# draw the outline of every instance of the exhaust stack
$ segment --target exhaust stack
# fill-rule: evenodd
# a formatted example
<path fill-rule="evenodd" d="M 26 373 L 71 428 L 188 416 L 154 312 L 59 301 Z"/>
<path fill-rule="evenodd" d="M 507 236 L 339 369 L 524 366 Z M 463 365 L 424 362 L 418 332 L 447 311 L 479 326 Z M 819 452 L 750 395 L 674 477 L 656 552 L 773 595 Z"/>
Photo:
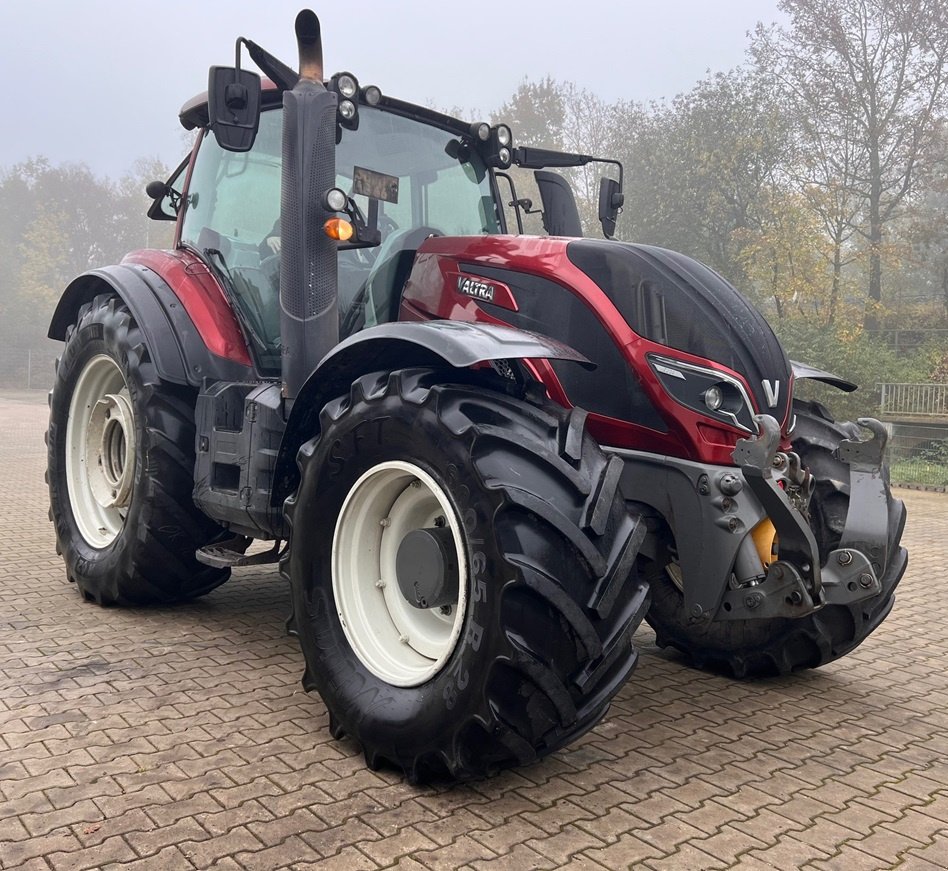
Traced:
<path fill-rule="evenodd" d="M 324 79 L 322 46 L 321 41 L 321 27 L 317 16 L 310 10 L 302 10 L 297 17 L 295 26 L 297 37 L 300 61 L 300 78 L 305 80 L 322 84 Z"/>
<path fill-rule="evenodd" d="M 324 234 L 323 225 L 332 214 L 323 206 L 322 195 L 335 184 L 335 141 L 337 96 L 324 87 L 320 26 L 317 16 L 311 10 L 302 10 L 295 21 L 300 60 L 300 79 L 292 89 L 284 92 L 281 204 L 281 249 L 280 294 L 283 394 L 289 407 L 317 363 L 338 343 L 337 271 L 336 243 Z"/>

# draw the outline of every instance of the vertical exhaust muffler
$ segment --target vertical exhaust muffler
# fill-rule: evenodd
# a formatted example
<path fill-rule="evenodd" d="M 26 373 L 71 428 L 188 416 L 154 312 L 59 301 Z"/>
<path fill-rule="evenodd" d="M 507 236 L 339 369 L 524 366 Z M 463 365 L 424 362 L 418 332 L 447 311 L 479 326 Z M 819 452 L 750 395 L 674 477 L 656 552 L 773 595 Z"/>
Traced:
<path fill-rule="evenodd" d="M 300 59 L 300 77 L 293 89 L 284 92 L 282 153 L 280 307 L 283 395 L 289 407 L 319 360 L 338 343 L 337 262 L 336 242 L 324 234 L 323 225 L 332 214 L 323 205 L 323 194 L 335 184 L 335 143 L 337 96 L 324 87 L 322 49 L 319 19 L 312 11 L 302 10 L 295 23 Z"/>

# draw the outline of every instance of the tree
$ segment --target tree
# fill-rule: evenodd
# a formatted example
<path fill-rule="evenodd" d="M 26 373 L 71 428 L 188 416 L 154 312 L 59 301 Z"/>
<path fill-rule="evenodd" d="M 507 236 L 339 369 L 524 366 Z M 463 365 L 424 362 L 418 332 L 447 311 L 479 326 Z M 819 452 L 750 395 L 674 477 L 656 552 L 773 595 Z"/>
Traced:
<path fill-rule="evenodd" d="M 768 82 L 753 70 L 739 69 L 709 76 L 670 104 L 654 104 L 646 111 L 634 106 L 620 122 L 626 146 L 620 152 L 627 167 L 627 222 L 623 231 L 638 240 L 676 249 L 707 262 L 739 286 L 746 282 L 739 249 L 749 233 L 763 230 L 773 187 L 780 184 L 785 174 L 788 135 L 784 113 L 774 99 Z"/>
<path fill-rule="evenodd" d="M 5 255 L 0 264 L 0 338 L 10 343 L 37 342 L 45 335 L 52 311 L 68 281 L 92 267 L 118 262 L 129 250 L 146 246 L 157 247 L 170 244 L 169 223 L 158 225 L 144 217 L 149 201 L 143 190 L 147 180 L 166 177 L 168 170 L 155 160 L 139 161 L 133 170 L 118 183 L 94 175 L 86 166 L 70 164 L 54 166 L 41 157 L 18 164 L 0 175 L 0 239 Z"/>
<path fill-rule="evenodd" d="M 548 76 L 538 82 L 534 82 L 524 79 L 510 99 L 492 114 L 492 123 L 505 123 L 510 125 L 517 145 L 563 149 L 563 133 L 566 120 L 566 93 L 573 85 L 563 85 Z"/>
<path fill-rule="evenodd" d="M 780 6 L 790 17 L 790 27 L 758 28 L 752 49 L 760 65 L 776 73 L 792 95 L 798 120 L 809 126 L 810 141 L 825 146 L 826 156 L 832 158 L 821 173 L 826 185 L 839 185 L 859 198 L 866 216 L 858 226 L 868 243 L 869 256 L 866 327 L 878 327 L 882 297 L 882 256 L 885 231 L 912 190 L 920 166 L 925 160 L 936 128 L 935 121 L 944 108 L 948 70 L 948 10 L 942 0 L 782 0 Z M 845 199 L 836 205 L 832 220 L 854 222 L 855 214 Z M 856 146 L 851 153 L 848 147 L 834 157 L 833 142 Z M 844 168 L 839 161 L 852 159 Z"/>

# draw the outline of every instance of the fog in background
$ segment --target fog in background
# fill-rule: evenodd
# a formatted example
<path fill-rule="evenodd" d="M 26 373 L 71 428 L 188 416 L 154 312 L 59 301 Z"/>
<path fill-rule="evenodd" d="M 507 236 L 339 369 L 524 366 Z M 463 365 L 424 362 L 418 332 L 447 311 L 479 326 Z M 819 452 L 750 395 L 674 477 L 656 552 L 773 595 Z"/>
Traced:
<path fill-rule="evenodd" d="M 326 74 L 345 69 L 394 96 L 417 103 L 464 110 L 474 120 L 507 101 L 522 80 L 547 77 L 572 82 L 606 99 L 652 100 L 686 91 L 709 70 L 728 69 L 742 62 L 747 45 L 746 33 L 758 22 L 781 19 L 774 0 L 731 0 L 718 4 L 692 0 L 596 4 L 541 2 L 462 4 L 403 0 L 354 4 L 312 4 L 322 23 Z M 81 3 L 6 0 L 0 4 L 0 31 L 4 36 L 0 76 L 5 85 L 6 121 L 0 143 L 0 170 L 31 156 L 84 163 L 97 173 L 119 176 L 143 155 L 176 164 L 185 150 L 176 114 L 187 99 L 206 88 L 208 65 L 232 65 L 236 36 L 251 38 L 295 68 L 297 61 L 293 24 L 303 0 L 275 0 L 265 3 L 87 0 Z"/>
<path fill-rule="evenodd" d="M 611 157 L 623 163 L 625 204 L 616 237 L 680 251 L 711 266 L 750 298 L 773 326 L 789 354 L 864 386 L 856 395 L 822 395 L 843 418 L 879 413 L 882 383 L 948 383 L 948 6 L 941 0 L 742 0 L 715 5 L 691 0 L 601 6 L 531 2 L 470 6 L 410 1 L 315 8 L 322 19 L 326 74 L 347 70 L 393 96 L 475 120 L 508 121 L 517 143 Z M 121 3 L 97 0 L 80 5 L 0 3 L 0 30 L 6 38 L 0 61 L 8 109 L 0 153 L 0 383 L 45 387 L 59 345 L 44 339 L 51 314 L 69 280 L 91 268 L 118 262 L 131 249 L 169 246 L 173 224 L 146 220 L 145 183 L 166 176 L 190 147 L 177 118 L 181 104 L 206 88 L 208 65 L 232 65 L 236 37 L 249 37 L 294 67 L 297 61 L 293 27 L 299 0 L 230 6 L 220 2 Z M 585 236 L 602 237 L 596 211 L 602 163 L 562 172 L 575 191 Z M 531 172 L 514 169 L 518 195 L 539 203 Z M 525 219 L 525 233 L 544 232 L 535 213 Z"/>

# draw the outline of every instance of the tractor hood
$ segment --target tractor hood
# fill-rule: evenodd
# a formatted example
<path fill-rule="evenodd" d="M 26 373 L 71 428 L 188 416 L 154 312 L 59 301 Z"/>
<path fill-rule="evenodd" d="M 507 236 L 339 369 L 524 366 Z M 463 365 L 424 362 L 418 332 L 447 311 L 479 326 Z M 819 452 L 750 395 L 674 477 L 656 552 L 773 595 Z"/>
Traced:
<path fill-rule="evenodd" d="M 654 342 L 724 366 L 743 375 L 761 413 L 769 414 L 782 424 L 786 420 L 790 404 L 792 371 L 790 361 L 766 320 L 739 291 L 712 269 L 683 254 L 652 246 L 583 239 L 570 242 L 567 251 L 569 259 L 602 289 L 637 334 Z"/>

